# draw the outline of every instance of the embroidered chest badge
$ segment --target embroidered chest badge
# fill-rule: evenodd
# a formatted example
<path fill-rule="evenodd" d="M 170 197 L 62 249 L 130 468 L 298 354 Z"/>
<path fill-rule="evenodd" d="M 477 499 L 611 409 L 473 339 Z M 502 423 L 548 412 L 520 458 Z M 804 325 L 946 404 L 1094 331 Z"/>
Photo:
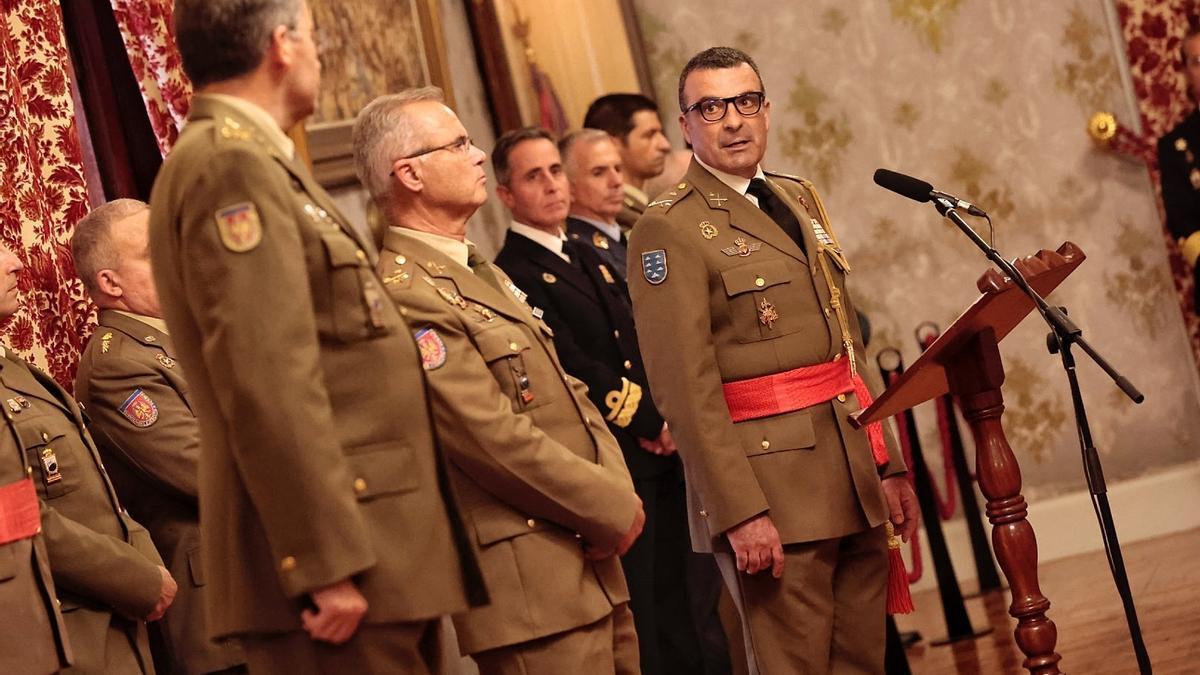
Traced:
<path fill-rule="evenodd" d="M 434 329 L 426 327 L 415 332 L 414 337 L 419 349 L 423 368 L 427 371 L 436 370 L 445 364 L 447 356 L 447 350 L 444 342 Z"/>
<path fill-rule="evenodd" d="M 721 252 L 728 256 L 734 256 L 747 257 L 752 253 L 761 249 L 763 243 L 759 242 L 748 243 L 744 237 L 737 237 L 734 241 L 734 245 L 729 247 L 722 248 Z"/>
<path fill-rule="evenodd" d="M 164 354 L 160 353 L 156 355 L 157 361 L 166 368 L 171 369 L 176 365 L 176 361 L 172 358 Z"/>
<path fill-rule="evenodd" d="M 643 252 L 641 255 L 643 274 L 646 281 L 653 285 L 657 285 L 662 283 L 666 280 L 668 272 L 667 265 L 667 255 L 665 249 L 658 249 L 651 251 Z"/>
<path fill-rule="evenodd" d="M 159 416 L 158 408 L 154 402 L 142 389 L 138 388 L 126 400 L 119 408 L 119 412 L 129 420 L 135 427 L 144 428 L 151 426 L 156 422 Z"/>

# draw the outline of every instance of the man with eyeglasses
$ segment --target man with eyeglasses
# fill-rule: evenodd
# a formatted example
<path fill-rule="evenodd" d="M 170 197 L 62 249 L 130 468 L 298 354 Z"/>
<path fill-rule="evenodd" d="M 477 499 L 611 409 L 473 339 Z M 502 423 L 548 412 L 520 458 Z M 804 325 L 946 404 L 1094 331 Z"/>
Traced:
<path fill-rule="evenodd" d="M 467 221 L 486 199 L 485 154 L 470 143 L 466 131 L 437 88 L 428 87 L 379 98 L 361 111 L 353 131 L 356 171 L 388 222 L 379 268 L 386 289 L 400 308 L 421 349 L 440 441 L 448 456 L 450 478 L 473 538 L 492 603 L 453 617 L 462 652 L 472 656 L 483 675 L 530 673 L 638 673 L 638 645 L 619 559 L 639 536 L 646 518 L 619 448 L 581 382 L 565 373 L 555 348 L 552 331 L 525 301 L 525 293 L 466 240 Z"/>
<path fill-rule="evenodd" d="M 1162 196 L 1168 229 L 1179 241 L 1182 257 L 1192 269 L 1196 281 L 1194 308 L 1200 312 L 1200 269 L 1196 266 L 1200 255 L 1200 162 L 1197 158 L 1200 153 L 1200 110 L 1194 108 L 1187 117 L 1159 140 L 1157 148 Z M 1190 96 L 1194 107 L 1200 102 L 1200 27 L 1193 25 L 1183 39 L 1180 50 Z"/>
<path fill-rule="evenodd" d="M 251 673 L 429 673 L 441 671 L 440 617 L 486 600 L 437 448 L 417 345 L 374 270 L 375 248 L 349 223 L 295 155 L 286 131 L 313 112 L 321 75 L 312 16 L 304 0 L 177 0 L 174 19 L 183 66 L 196 88 L 187 124 L 158 176 L 150 201 L 151 261 L 164 316 L 189 384 L 200 434 L 199 503 L 205 547 L 191 574 L 211 586 L 205 598 L 212 637 L 240 637 Z M 138 419 L 149 425 L 156 414 L 151 400 L 134 401 Z"/>
<path fill-rule="evenodd" d="M 687 474 L 693 548 L 712 551 L 742 615 L 750 672 L 769 673 L 883 672 L 885 602 L 888 574 L 888 521 L 906 538 L 916 531 L 917 506 L 896 447 L 879 426 L 856 432 L 847 417 L 869 403 L 868 379 L 877 393 L 880 385 L 865 361 L 859 326 L 844 282 L 849 267 L 814 187 L 804 179 L 762 170 L 771 108 L 757 67 L 748 54 L 719 46 L 695 55 L 679 78 L 680 126 L 696 155 L 683 181 L 651 203 L 631 233 L 629 280 L 642 350 L 655 399 L 675 434 Z"/>

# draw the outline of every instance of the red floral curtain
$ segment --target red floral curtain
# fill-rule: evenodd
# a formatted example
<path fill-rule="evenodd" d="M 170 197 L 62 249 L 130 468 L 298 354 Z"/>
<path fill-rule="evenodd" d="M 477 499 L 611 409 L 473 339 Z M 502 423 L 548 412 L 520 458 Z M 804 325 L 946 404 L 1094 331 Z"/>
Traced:
<path fill-rule="evenodd" d="M 1188 16 L 1197 10 L 1195 0 L 1117 0 L 1116 4 L 1130 64 L 1134 88 L 1138 101 L 1144 136 L 1157 139 L 1176 125 L 1194 109 L 1194 103 L 1188 98 L 1186 81 L 1179 56 L 1181 42 L 1188 29 Z M 1169 251 L 1169 257 L 1179 301 L 1182 308 L 1195 356 L 1200 364 L 1200 321 L 1193 306 L 1193 275 L 1181 258 L 1177 244 L 1164 228 L 1164 235 Z M 1159 185 L 1157 165 L 1150 168 L 1156 191 Z"/>
<path fill-rule="evenodd" d="M 173 0 L 111 0 L 114 15 L 128 53 L 134 75 L 138 82 L 160 150 L 165 157 L 171 149 L 186 118 L 192 91 L 191 83 L 183 71 L 173 29 Z"/>
<path fill-rule="evenodd" d="M 91 307 L 75 272 L 68 247 L 72 225 L 87 212 L 88 206 L 80 145 L 74 121 L 74 108 L 70 92 L 68 57 L 58 0 L 5 0 L 0 5 L 0 176 L 0 240 L 21 258 L 26 268 L 19 281 L 20 311 L 3 328 L 5 344 L 47 369 L 59 382 L 70 385 L 82 345 L 87 336 Z"/>

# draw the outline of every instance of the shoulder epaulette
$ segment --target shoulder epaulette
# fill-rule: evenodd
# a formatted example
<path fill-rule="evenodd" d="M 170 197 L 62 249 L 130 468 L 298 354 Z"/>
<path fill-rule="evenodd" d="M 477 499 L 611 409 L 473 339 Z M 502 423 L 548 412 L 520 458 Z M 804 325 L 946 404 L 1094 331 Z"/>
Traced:
<path fill-rule="evenodd" d="M 647 211 L 656 207 L 661 208 L 664 212 L 669 211 L 670 208 L 681 201 L 689 194 L 693 191 L 693 186 L 686 182 L 681 182 L 670 190 L 662 193 L 647 205 Z"/>
<path fill-rule="evenodd" d="M 774 177 L 783 178 L 798 182 L 805 185 L 806 187 L 810 187 L 811 185 L 810 181 L 802 177 L 795 175 L 774 171 L 770 171 L 764 170 L 764 174 Z"/>

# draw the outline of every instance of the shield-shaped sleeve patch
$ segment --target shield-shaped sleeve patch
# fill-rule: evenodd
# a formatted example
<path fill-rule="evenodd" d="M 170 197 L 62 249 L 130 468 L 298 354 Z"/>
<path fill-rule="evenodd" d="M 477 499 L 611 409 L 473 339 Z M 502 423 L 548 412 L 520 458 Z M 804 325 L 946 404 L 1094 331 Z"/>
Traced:
<path fill-rule="evenodd" d="M 667 266 L 666 251 L 661 249 L 651 251 L 643 252 L 641 256 L 644 277 L 650 284 L 655 285 L 661 284 L 666 280 L 668 271 Z"/>
<path fill-rule="evenodd" d="M 119 409 L 120 413 L 130 421 L 135 427 L 144 428 L 151 426 L 156 422 L 159 416 L 158 408 L 154 402 L 142 389 L 137 388 L 126 400 Z"/>
<path fill-rule="evenodd" d="M 424 370 L 431 371 L 440 368 L 446 362 L 447 354 L 445 343 L 433 328 L 428 327 L 416 331 L 414 336 L 419 349 Z"/>

